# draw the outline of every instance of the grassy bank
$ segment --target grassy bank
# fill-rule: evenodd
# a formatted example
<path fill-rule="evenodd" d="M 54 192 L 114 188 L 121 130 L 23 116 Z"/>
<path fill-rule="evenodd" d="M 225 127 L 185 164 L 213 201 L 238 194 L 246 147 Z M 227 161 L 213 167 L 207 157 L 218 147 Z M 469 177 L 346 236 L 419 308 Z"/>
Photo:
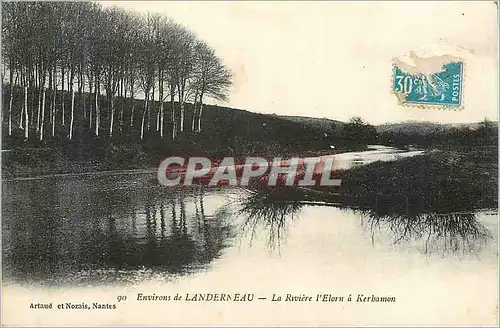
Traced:
<path fill-rule="evenodd" d="M 52 123 L 46 118 L 44 138 L 40 141 L 34 125 L 29 127 L 29 139 L 25 141 L 23 129 L 19 128 L 21 109 L 23 105 L 22 90 L 15 90 L 13 103 L 12 134 L 8 135 L 8 114 L 10 92 L 4 93 L 2 132 L 2 150 L 9 150 L 2 152 L 2 177 L 29 176 L 54 173 L 73 173 L 106 170 L 129 169 L 157 166 L 165 157 L 173 155 L 192 156 L 204 155 L 213 157 L 236 156 L 305 156 L 336 152 L 331 150 L 330 145 L 335 144 L 336 149 L 365 149 L 363 144 L 349 142 L 337 135 L 326 135 L 321 131 L 304 123 L 289 121 L 278 116 L 255 113 L 243 110 L 212 105 L 205 105 L 201 119 L 201 132 L 190 131 L 194 113 L 192 104 L 186 103 L 184 132 L 179 132 L 174 141 L 171 136 L 172 130 L 171 116 L 172 110 L 170 103 L 164 103 L 165 113 L 165 137 L 161 138 L 157 128 L 158 110 L 161 104 L 157 101 L 151 104 L 151 113 L 146 116 L 144 139 L 140 140 L 142 111 L 144 104 L 143 100 L 133 100 L 135 111 L 132 116 L 132 99 L 116 97 L 115 103 L 116 107 L 113 135 L 109 136 L 110 118 L 106 97 L 100 97 L 101 121 L 99 136 L 95 136 L 95 130 L 89 126 L 89 111 L 92 98 L 90 94 L 85 94 L 86 110 L 83 110 L 84 100 L 79 94 L 75 95 L 75 102 L 74 134 L 72 140 L 68 140 L 68 124 L 70 120 L 70 95 L 66 93 L 65 100 L 65 125 L 62 124 L 62 111 L 57 109 L 55 132 L 52 137 Z M 28 103 L 28 109 L 33 123 L 36 119 L 36 104 Z M 61 93 L 57 93 L 57 103 L 60 108 Z M 179 111 L 179 104 L 175 103 L 176 110 Z M 118 118 L 123 115 L 123 122 Z"/>
<path fill-rule="evenodd" d="M 288 187 L 259 188 L 254 190 L 256 197 L 265 197 L 268 202 L 295 202 L 320 201 L 355 209 L 372 211 L 380 216 L 405 215 L 428 213 L 447 213 L 485 209 L 496 209 L 498 201 L 498 161 L 496 148 L 488 147 L 472 150 L 436 151 L 413 157 L 387 162 L 377 162 L 343 171 L 336 172 L 336 178 L 343 180 L 340 189 L 327 187 L 302 188 Z"/>
<path fill-rule="evenodd" d="M 424 123 L 410 129 L 405 125 L 377 132 L 374 127 L 358 120 L 352 120 L 348 123 L 323 119 L 291 117 L 254 113 L 244 110 L 208 105 L 204 105 L 200 132 L 191 131 L 194 113 L 192 104 L 186 103 L 184 131 L 178 133 L 176 138 L 172 140 L 171 103 L 164 103 L 165 123 L 165 137 L 161 138 L 157 123 L 160 105 L 158 101 L 151 103 L 150 110 L 145 116 L 144 139 L 140 139 L 143 100 L 115 97 L 116 108 L 113 132 L 110 136 L 110 113 L 107 99 L 103 96 L 99 100 L 101 113 L 99 135 L 95 136 L 95 122 L 91 129 L 89 110 L 93 99 L 90 94 L 75 95 L 73 140 L 68 140 L 68 124 L 70 120 L 70 95 L 66 92 L 64 118 L 61 110 L 62 92 L 58 92 L 54 135 L 52 135 L 52 122 L 46 117 L 43 141 L 36 131 L 36 120 L 37 104 L 28 101 L 28 111 L 30 116 L 29 137 L 26 141 L 23 129 L 19 127 L 23 103 L 23 91 L 15 88 L 12 109 L 12 134 L 8 135 L 8 127 L 10 88 L 4 88 L 2 135 L 2 177 L 22 177 L 51 174 L 88 172 L 156 167 L 165 158 L 172 155 L 189 156 L 207 156 L 218 158 L 229 156 L 241 157 L 252 156 L 272 157 L 279 156 L 311 156 L 366 149 L 366 144 L 380 144 L 403 148 L 411 145 L 426 149 L 440 149 L 452 154 L 456 153 L 465 154 L 476 148 L 484 149 L 497 146 L 497 127 L 491 122 L 478 123 L 476 128 L 466 126 L 459 128 L 442 126 L 425 129 Z M 29 89 L 27 93 L 36 95 L 36 90 Z M 175 102 L 175 109 L 179 112 L 179 104 Z"/>
<path fill-rule="evenodd" d="M 485 147 L 485 148 L 438 151 L 423 155 L 391 162 L 376 162 L 363 167 L 359 167 L 343 172 L 339 172 L 339 176 L 342 180 L 342 192 L 345 205 L 371 209 L 380 212 L 377 214 L 391 215 L 391 212 L 406 213 L 450 212 L 464 210 L 487 208 L 496 208 L 498 196 L 498 155 L 496 147 Z"/>

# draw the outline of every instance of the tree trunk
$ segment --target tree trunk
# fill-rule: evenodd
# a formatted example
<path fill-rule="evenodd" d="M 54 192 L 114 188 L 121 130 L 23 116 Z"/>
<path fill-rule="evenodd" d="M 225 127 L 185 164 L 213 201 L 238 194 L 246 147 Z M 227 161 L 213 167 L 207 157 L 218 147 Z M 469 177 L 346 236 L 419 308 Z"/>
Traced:
<path fill-rule="evenodd" d="M 160 104 L 160 136 L 162 140 L 164 137 L 164 104 L 163 99 Z"/>
<path fill-rule="evenodd" d="M 78 92 L 80 96 L 80 105 L 82 108 L 82 113 L 84 118 L 86 118 L 85 100 L 84 93 L 85 95 L 84 84 L 84 79 L 83 74 L 80 69 L 78 81 Z"/>
<path fill-rule="evenodd" d="M 41 119 L 40 122 L 39 141 L 43 140 L 44 121 L 45 113 L 45 104 L 46 92 L 45 87 L 42 92 L 43 93 L 42 98 Z"/>
<path fill-rule="evenodd" d="M 73 67 L 71 70 L 70 77 L 69 90 L 71 95 L 71 99 L 70 120 L 69 135 L 69 139 L 72 139 L 73 128 L 74 118 L 74 89 L 73 85 L 74 83 L 74 79 L 75 71 Z"/>
<path fill-rule="evenodd" d="M 144 107 L 141 124 L 141 132 L 140 139 L 143 140 L 144 136 L 144 129 L 145 123 L 146 113 L 148 106 L 149 92 L 146 92 L 145 98 L 144 101 Z"/>
<path fill-rule="evenodd" d="M 14 87 L 11 83 L 11 90 L 9 104 L 9 110 L 8 127 L 8 135 L 11 136 L 12 134 L 12 108 L 14 91 Z"/>
<path fill-rule="evenodd" d="M 198 95 L 196 92 L 193 106 L 194 107 L 193 110 L 192 121 L 191 130 L 192 132 L 196 132 L 195 129 L 195 125 L 197 109 L 197 103 Z"/>
<path fill-rule="evenodd" d="M 96 75 L 95 90 L 95 112 L 96 110 L 95 117 L 96 115 L 95 121 L 96 119 L 95 128 L 95 135 L 98 136 L 99 134 L 100 113 L 99 102 L 99 100 L 100 86 L 98 77 Z"/>
<path fill-rule="evenodd" d="M 159 124 L 158 122 L 160 134 L 160 138 L 163 139 L 164 135 L 164 126 L 163 128 L 164 120 L 164 107 L 163 102 L 164 104 L 163 81 L 163 73 L 160 68 L 159 71 L 159 103 L 160 101 L 159 110 Z"/>
<path fill-rule="evenodd" d="M 24 108 L 24 104 L 22 108 L 21 107 L 21 112 L 19 116 L 19 123 L 18 125 L 19 129 L 23 129 L 23 122 Z M 24 90 L 23 78 L 21 74 L 21 83 Z"/>
<path fill-rule="evenodd" d="M 201 131 L 201 119 L 203 108 L 203 102 L 200 102 L 200 106 L 198 118 L 198 133 L 202 132 Z"/>
<path fill-rule="evenodd" d="M 23 102 L 23 107 L 21 108 L 21 112 L 19 116 L 19 129 L 23 129 L 23 125 L 24 111 L 24 104 Z M 20 72 L 21 76 L 21 83 L 23 88 L 23 90 L 25 86 L 26 87 L 25 79 L 23 69 L 22 71 L 22 67 Z M 27 98 L 27 95 L 25 95 L 25 98 Z"/>
<path fill-rule="evenodd" d="M 172 114 L 171 112 L 172 130 L 172 139 L 175 139 L 176 135 L 176 126 L 175 107 L 175 102 L 174 95 L 175 87 L 172 87 L 171 85 L 171 108 Z"/>
<path fill-rule="evenodd" d="M 201 120 L 203 108 L 203 91 L 200 96 L 200 107 L 198 115 L 198 133 L 202 132 L 201 131 Z"/>
<path fill-rule="evenodd" d="M 178 97 L 180 105 L 180 132 L 183 132 L 184 128 L 184 98 L 182 94 L 184 93 L 180 91 L 182 90 L 179 90 L 179 94 Z"/>
<path fill-rule="evenodd" d="M 127 88 L 125 84 L 124 87 L 124 98 L 121 105 L 122 105 L 120 121 L 120 130 L 123 131 L 124 123 L 124 108 L 126 104 L 127 94 Z"/>
<path fill-rule="evenodd" d="M 107 102 L 108 108 L 107 115 L 107 119 L 110 120 L 110 116 L 111 100 L 111 79 L 111 73 L 109 73 L 108 76 L 105 87 L 106 93 Z M 110 70 L 111 72 L 111 69 Z"/>
<path fill-rule="evenodd" d="M 123 124 L 124 106 L 125 100 L 123 96 L 124 86 L 124 80 L 122 76 L 120 84 L 120 105 L 119 124 L 120 130 L 121 132 L 123 128 Z M 126 99 L 126 96 L 125 97 Z"/>
<path fill-rule="evenodd" d="M 65 79 L 64 80 L 65 75 L 65 71 L 63 66 L 62 68 L 62 86 L 61 107 L 62 125 L 63 127 L 65 124 L 65 102 L 64 104 L 65 96 L 65 83 L 64 85 Z"/>
<path fill-rule="evenodd" d="M 69 139 L 71 140 L 73 135 L 73 131 L 74 115 L 74 102 L 75 94 L 73 89 L 71 92 L 71 116 L 70 120 L 69 135 Z"/>
<path fill-rule="evenodd" d="M 111 95 L 110 104 L 111 110 L 110 115 L 111 115 L 110 119 L 110 123 L 109 136 L 111 138 L 113 134 L 113 130 L 115 111 L 115 100 L 113 96 L 114 95 Z"/>
<path fill-rule="evenodd" d="M 93 85 L 92 80 L 93 80 L 91 75 L 89 78 L 89 91 L 90 99 L 89 110 L 89 129 L 92 130 L 93 116 L 92 98 L 92 92 L 93 88 L 92 87 Z"/>
<path fill-rule="evenodd" d="M 57 86 L 56 73 L 56 69 L 54 66 L 53 81 L 53 95 L 51 107 L 51 111 L 50 109 L 51 114 L 52 132 L 52 137 L 56 136 L 55 135 L 55 131 L 56 111 L 56 106 Z"/>
<path fill-rule="evenodd" d="M 86 105 L 86 101 L 85 84 L 85 80 L 82 80 L 81 90 L 80 94 L 82 105 L 83 115 L 85 119 L 87 116 Z"/>
<path fill-rule="evenodd" d="M 11 64 L 10 71 L 10 90 L 9 109 L 8 128 L 8 134 L 9 136 L 12 135 L 12 109 L 14 94 L 13 74 L 13 69 Z M 17 75 L 16 77 L 16 83 L 17 81 Z"/>
<path fill-rule="evenodd" d="M 30 123 L 30 127 L 33 127 L 34 121 L 34 117 L 36 109 L 35 99 L 36 100 L 37 99 L 36 95 L 37 85 L 37 73 L 36 75 L 37 70 L 35 66 L 33 69 L 32 75 L 32 79 L 30 87 L 31 87 L 31 99 L 30 114 L 29 119 Z"/>
<path fill-rule="evenodd" d="M 36 133 L 39 133 L 40 127 L 41 112 L 42 100 L 42 94 L 45 86 L 46 72 L 45 70 L 43 73 L 43 78 L 41 75 L 40 80 L 40 86 L 39 84 L 40 89 L 38 97 L 38 105 L 37 118 L 37 122 Z"/>
<path fill-rule="evenodd" d="M 160 129 L 160 110 L 158 109 L 156 117 L 156 131 L 158 132 Z"/>
<path fill-rule="evenodd" d="M 26 85 L 25 84 L 24 91 L 24 106 L 25 124 L 25 129 L 24 134 L 25 140 L 28 140 L 29 136 L 29 131 L 28 112 L 27 106 L 28 98 L 28 89 Z"/>
<path fill-rule="evenodd" d="M 156 114 L 156 131 L 159 132 L 160 128 L 160 107 L 162 106 L 158 106 Z M 161 92 L 162 93 L 160 89 L 161 87 L 161 71 L 159 71 L 158 74 L 158 85 L 159 103 L 163 102 L 162 101 L 161 96 Z"/>
<path fill-rule="evenodd" d="M 46 96 L 49 103 L 48 107 L 49 111 L 49 124 L 51 121 L 51 117 L 52 119 L 51 112 L 51 104 L 52 102 L 50 100 L 50 91 L 53 87 L 53 72 L 51 68 L 49 71 L 49 78 L 47 90 L 46 92 L 47 94 Z"/>
<path fill-rule="evenodd" d="M 147 115 L 147 128 L 149 132 L 151 129 L 151 111 L 154 107 L 154 91 L 155 93 L 154 87 L 154 83 L 153 86 L 151 96 L 152 99 L 150 103 L 149 103 Z"/>
<path fill-rule="evenodd" d="M 133 125 L 134 117 L 134 109 L 135 104 L 134 93 L 134 82 L 132 78 L 131 80 L 131 106 L 130 123 L 130 127 L 134 126 Z"/>

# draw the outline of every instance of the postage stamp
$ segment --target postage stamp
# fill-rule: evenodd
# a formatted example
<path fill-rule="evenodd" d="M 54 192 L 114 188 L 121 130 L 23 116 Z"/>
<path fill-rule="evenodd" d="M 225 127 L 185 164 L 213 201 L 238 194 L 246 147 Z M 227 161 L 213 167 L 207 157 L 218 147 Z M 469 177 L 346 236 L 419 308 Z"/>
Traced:
<path fill-rule="evenodd" d="M 436 56 L 425 58 L 419 57 L 413 52 L 409 55 L 415 65 L 412 65 L 398 59 L 394 59 L 393 68 L 393 72 L 392 89 L 398 98 L 400 104 L 405 105 L 414 105 L 419 107 L 436 108 L 444 108 L 460 110 L 463 109 L 463 98 L 462 93 L 463 89 L 464 63 L 462 59 L 450 56 Z"/>

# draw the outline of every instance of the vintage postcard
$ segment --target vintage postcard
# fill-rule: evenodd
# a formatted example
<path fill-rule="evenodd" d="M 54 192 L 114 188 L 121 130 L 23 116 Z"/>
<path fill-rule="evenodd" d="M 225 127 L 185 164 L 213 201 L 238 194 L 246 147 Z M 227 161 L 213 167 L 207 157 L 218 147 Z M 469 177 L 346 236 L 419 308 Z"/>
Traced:
<path fill-rule="evenodd" d="M 498 2 L 310 1 L 101 1 L 1 1 L 2 108 L 1 113 L 1 325 L 7 327 L 154 327 L 445 326 L 498 326 L 498 113 L 499 109 Z"/>

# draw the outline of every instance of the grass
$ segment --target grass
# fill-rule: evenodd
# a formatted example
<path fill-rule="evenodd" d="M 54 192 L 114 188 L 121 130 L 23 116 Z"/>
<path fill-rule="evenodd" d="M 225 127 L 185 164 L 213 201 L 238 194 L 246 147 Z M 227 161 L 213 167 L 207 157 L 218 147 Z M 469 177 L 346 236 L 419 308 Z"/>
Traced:
<path fill-rule="evenodd" d="M 264 187 L 252 190 L 254 197 L 261 197 L 261 200 L 248 201 L 251 208 L 254 202 L 261 208 L 270 206 L 264 204 L 276 202 L 288 203 L 295 202 L 325 202 L 349 208 L 372 212 L 379 216 L 394 216 L 405 215 L 410 216 L 425 213 L 447 213 L 497 208 L 498 200 L 498 163 L 495 150 L 492 146 L 486 148 L 464 151 L 436 151 L 421 155 L 389 162 L 377 162 L 343 171 L 336 172 L 336 178 L 343 180 L 340 189 L 327 187 L 317 187 L 308 189 L 293 187 Z"/>
<path fill-rule="evenodd" d="M 488 148 L 465 151 L 438 151 L 423 155 L 391 162 L 376 162 L 366 166 L 356 168 L 343 172 L 339 172 L 339 177 L 342 181 L 342 191 L 345 205 L 374 209 L 382 215 L 390 215 L 396 213 L 428 213 L 432 212 L 443 213 L 465 209 L 497 208 L 498 199 L 498 172 L 497 149 Z"/>
<path fill-rule="evenodd" d="M 390 162 L 377 162 L 337 173 L 337 177 L 342 179 L 341 194 L 333 193 L 329 188 L 305 189 L 290 187 L 259 188 L 251 190 L 250 194 L 242 201 L 240 214 L 246 215 L 245 226 L 254 236 L 258 226 L 269 230 L 269 244 L 278 248 L 288 222 L 294 218 L 304 206 L 318 202 L 323 205 L 338 207 L 361 215 L 363 226 L 368 227 L 373 239 L 376 231 L 387 229 L 394 235 L 394 243 L 421 240 L 424 253 L 430 253 L 438 250 L 444 253 L 474 252 L 491 237 L 491 233 L 476 217 L 477 210 L 498 209 L 498 165 L 496 148 L 487 147 L 471 150 L 438 151 Z"/>
<path fill-rule="evenodd" d="M 193 113 L 193 104 L 186 104 L 185 119 L 185 131 L 179 133 L 174 141 L 171 137 L 171 110 L 170 103 L 165 103 L 165 136 L 162 140 L 156 128 L 156 112 L 159 107 L 158 100 L 151 106 L 150 129 L 146 131 L 144 140 L 140 140 L 140 121 L 144 105 L 143 100 L 135 100 L 135 112 L 134 125 L 130 127 L 131 100 L 116 98 L 116 123 L 113 136 L 109 137 L 109 118 L 105 96 L 101 98 L 101 127 L 99 136 L 95 136 L 89 125 L 88 118 L 83 116 L 82 98 L 75 94 L 75 119 L 73 140 L 68 140 L 68 123 L 70 119 L 70 95 L 66 94 L 65 127 L 62 124 L 60 107 L 56 115 L 55 137 L 51 136 L 51 125 L 46 114 L 45 140 L 40 141 L 34 127 L 30 127 L 30 140 L 24 140 L 24 131 L 18 128 L 20 109 L 23 104 L 22 90 L 16 90 L 13 105 L 13 134 L 8 136 L 8 114 L 9 88 L 4 88 L 2 139 L 2 149 L 9 152 L 2 152 L 2 175 L 10 177 L 19 176 L 29 176 L 54 173 L 74 173 L 94 171 L 156 167 L 165 158 L 172 155 L 221 157 L 228 156 L 290 156 L 302 154 L 310 155 L 332 153 L 329 146 L 336 141 L 335 136 L 326 136 L 320 131 L 306 124 L 290 121 L 277 116 L 254 113 L 248 111 L 205 104 L 201 124 L 201 133 L 191 132 Z M 36 106 L 29 98 L 28 109 L 36 121 Z M 119 114 L 123 109 L 124 125 L 119 127 Z M 89 109 L 89 95 L 87 94 L 87 113 Z M 56 103 L 60 105 L 60 92 Z M 36 94 L 29 90 L 28 95 Z M 180 104 L 175 103 L 177 110 Z"/>

